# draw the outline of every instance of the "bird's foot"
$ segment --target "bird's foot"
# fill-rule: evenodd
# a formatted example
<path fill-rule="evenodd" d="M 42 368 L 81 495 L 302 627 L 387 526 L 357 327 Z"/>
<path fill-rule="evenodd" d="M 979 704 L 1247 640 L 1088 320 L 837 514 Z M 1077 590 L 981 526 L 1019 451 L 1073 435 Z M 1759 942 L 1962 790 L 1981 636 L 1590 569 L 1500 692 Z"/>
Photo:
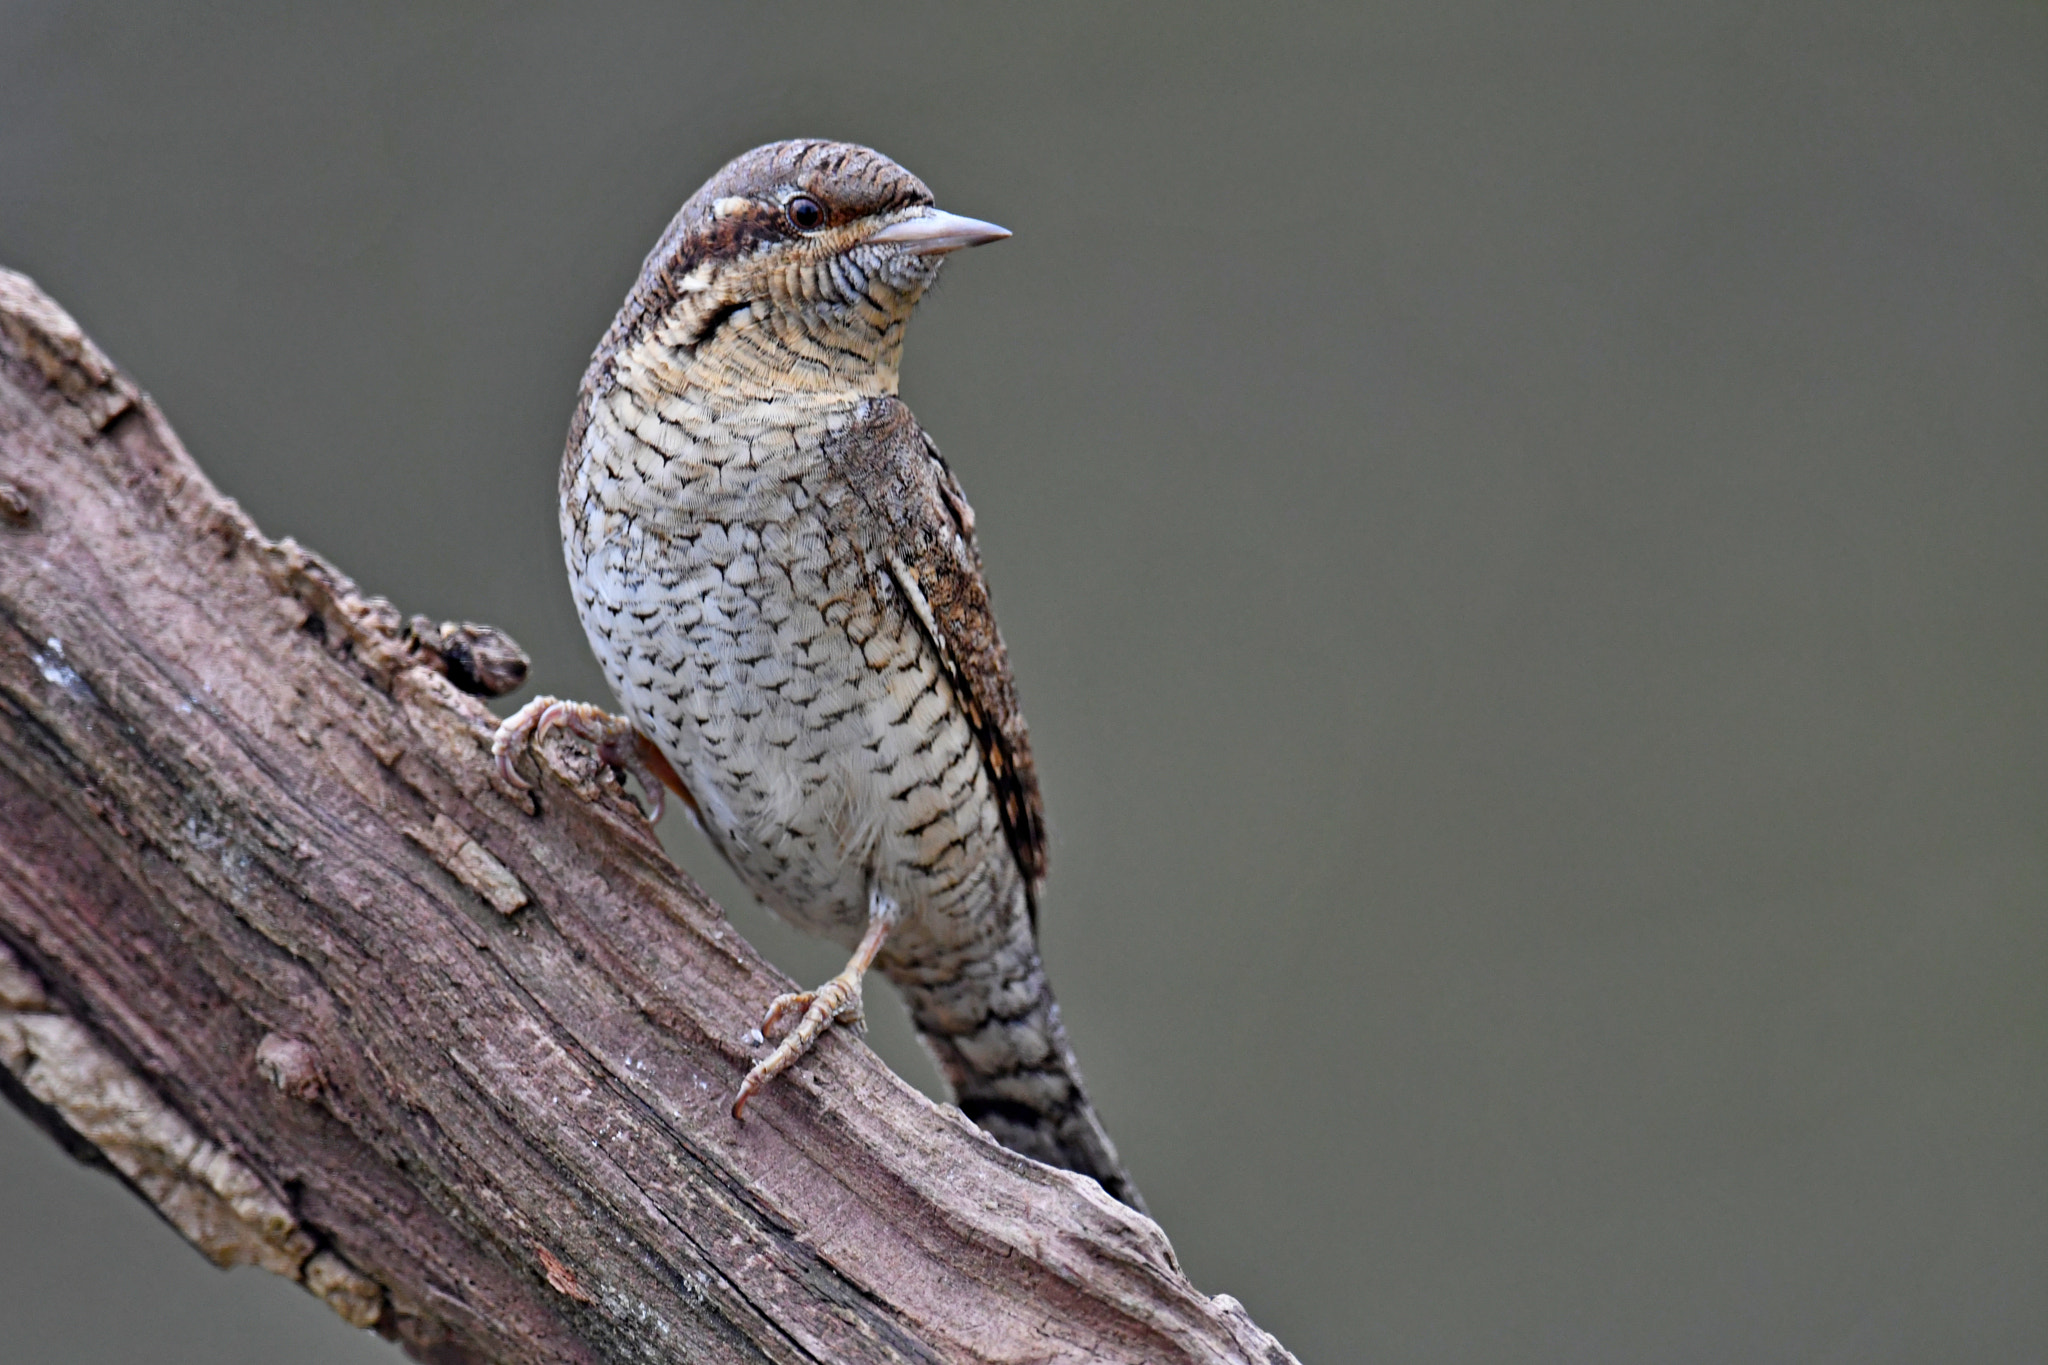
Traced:
<path fill-rule="evenodd" d="M 628 720 L 590 704 L 539 696 L 501 723 L 493 739 L 492 750 L 498 773 L 513 788 L 523 791 L 532 787 L 517 771 L 514 763 L 519 752 L 539 744 L 553 728 L 562 727 L 593 744 L 601 761 L 635 778 L 646 795 L 646 817 L 651 824 L 661 819 L 667 787 L 681 785 L 671 780 L 666 786 L 656 763 L 665 769 L 669 765 Z"/>
<path fill-rule="evenodd" d="M 735 1119 L 743 1118 L 746 1102 L 775 1077 L 797 1062 L 835 1021 L 865 1031 L 861 974 L 851 966 L 816 990 L 782 994 L 771 1003 L 759 1028 L 749 1033 L 749 1042 L 763 1042 L 789 1029 L 772 1053 L 753 1067 L 741 1085 L 732 1109 Z"/>
<path fill-rule="evenodd" d="M 902 917 L 899 904 L 870 880 L 868 923 L 858 947 L 844 970 L 815 991 L 781 994 L 770 1005 L 759 1028 L 748 1033 L 747 1042 L 757 1046 L 796 1019 L 795 1026 L 768 1057 L 756 1064 L 742 1082 L 732 1108 L 734 1119 L 742 1119 L 748 1099 L 800 1059 L 835 1021 L 865 1030 L 861 981 L 878 954 L 887 935 Z"/>

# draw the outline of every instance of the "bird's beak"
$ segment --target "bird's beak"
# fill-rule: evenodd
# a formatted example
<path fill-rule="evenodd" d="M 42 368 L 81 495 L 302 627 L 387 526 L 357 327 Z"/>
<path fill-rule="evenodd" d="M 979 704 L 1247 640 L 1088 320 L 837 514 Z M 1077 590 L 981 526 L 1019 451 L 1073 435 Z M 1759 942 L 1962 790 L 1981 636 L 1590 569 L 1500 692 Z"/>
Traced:
<path fill-rule="evenodd" d="M 933 209 L 925 209 L 916 215 L 887 226 L 869 238 L 868 242 L 898 244 L 920 254 L 936 255 L 1000 240 L 1012 235 L 1009 230 L 991 223 Z"/>

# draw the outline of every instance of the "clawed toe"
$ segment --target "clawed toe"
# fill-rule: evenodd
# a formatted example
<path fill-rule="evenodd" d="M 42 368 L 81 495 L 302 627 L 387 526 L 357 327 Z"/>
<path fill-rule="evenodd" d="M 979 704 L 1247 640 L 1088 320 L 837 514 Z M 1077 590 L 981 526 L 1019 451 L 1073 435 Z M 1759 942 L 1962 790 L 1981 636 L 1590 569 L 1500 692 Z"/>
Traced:
<path fill-rule="evenodd" d="M 748 1042 L 766 1041 L 784 1030 L 791 1020 L 796 1021 L 769 1056 L 755 1065 L 743 1082 L 731 1110 L 735 1118 L 743 1118 L 746 1103 L 760 1089 L 806 1054 L 824 1032 L 834 1023 L 848 1024 L 864 1031 L 861 988 L 858 977 L 842 974 L 815 991 L 784 993 L 771 1002 L 759 1029 L 749 1031 Z"/>
<path fill-rule="evenodd" d="M 616 769 L 633 777 L 645 795 L 647 821 L 651 824 L 659 822 L 665 810 L 665 786 L 645 757 L 642 737 L 629 727 L 622 736 L 616 732 L 596 743 L 601 759 Z"/>
<path fill-rule="evenodd" d="M 755 1093 L 801 1058 L 831 1024 L 840 1023 L 865 1032 L 861 979 L 875 959 L 887 934 L 901 917 L 896 900 L 871 887 L 869 921 L 859 945 L 845 969 L 814 992 L 797 992 L 780 995 L 770 1004 L 760 1029 L 748 1031 L 748 1045 L 760 1045 L 792 1015 L 801 1015 L 794 1029 L 782 1038 L 771 1054 L 753 1067 L 742 1082 L 730 1112 L 736 1120 L 743 1120 L 746 1103 Z"/>
<path fill-rule="evenodd" d="M 779 1038 L 802 1017 L 816 999 L 817 992 L 807 991 L 781 994 L 771 1003 L 755 1033 L 765 1041 Z"/>
<path fill-rule="evenodd" d="M 587 704 L 540 696 L 500 724 L 491 746 L 497 772 L 514 790 L 527 791 L 533 786 L 516 771 L 515 760 L 520 751 L 538 746 L 554 729 L 563 728 L 592 744 L 606 765 L 632 775 L 646 795 L 648 822 L 658 822 L 664 810 L 666 787 L 647 757 L 641 737 L 630 721 Z"/>
<path fill-rule="evenodd" d="M 544 714 L 558 704 L 554 698 L 542 697 L 528 702 L 500 724 L 493 737 L 492 754 L 498 774 L 510 787 L 520 791 L 530 790 L 532 785 L 516 771 L 515 759 L 518 752 L 530 746 L 538 737 L 536 728 Z"/>

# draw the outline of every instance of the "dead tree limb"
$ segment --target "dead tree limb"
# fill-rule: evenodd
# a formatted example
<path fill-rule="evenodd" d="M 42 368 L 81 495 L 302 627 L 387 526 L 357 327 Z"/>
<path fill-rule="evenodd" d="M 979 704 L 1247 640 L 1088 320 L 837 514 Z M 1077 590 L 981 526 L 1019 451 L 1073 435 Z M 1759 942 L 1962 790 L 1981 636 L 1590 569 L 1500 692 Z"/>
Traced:
<path fill-rule="evenodd" d="M 487 757 L 493 716 L 456 686 L 490 673 L 490 652 L 402 618 L 292 541 L 270 542 L 194 466 L 155 407 L 26 278 L 0 271 L 0 1089 L 77 1154 L 106 1164 L 212 1259 L 272 1268 L 429 1361 L 1291 1361 L 1234 1301 L 1192 1289 L 1158 1228 L 1079 1179 L 1009 1154 L 898 1080 L 840 1031 L 735 1124 L 726 1109 L 749 1060 L 738 1041 L 772 995 L 790 987 L 666 859 L 628 799 L 575 741 L 557 740 L 533 798 L 498 785 Z"/>

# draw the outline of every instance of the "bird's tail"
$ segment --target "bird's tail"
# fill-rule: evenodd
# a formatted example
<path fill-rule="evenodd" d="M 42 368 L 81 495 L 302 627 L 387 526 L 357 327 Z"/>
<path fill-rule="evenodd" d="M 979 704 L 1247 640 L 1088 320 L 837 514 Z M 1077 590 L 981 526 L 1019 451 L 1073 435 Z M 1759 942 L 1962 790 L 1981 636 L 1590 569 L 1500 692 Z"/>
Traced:
<path fill-rule="evenodd" d="M 885 962 L 884 966 L 907 1000 L 913 1020 L 967 1116 L 1007 1148 L 1045 1163 L 1094 1177 L 1112 1197 L 1143 1213 L 1146 1207 L 1089 1100 L 1029 927 L 1020 924 L 1004 950 L 978 960 L 971 971 L 950 973 Z"/>

